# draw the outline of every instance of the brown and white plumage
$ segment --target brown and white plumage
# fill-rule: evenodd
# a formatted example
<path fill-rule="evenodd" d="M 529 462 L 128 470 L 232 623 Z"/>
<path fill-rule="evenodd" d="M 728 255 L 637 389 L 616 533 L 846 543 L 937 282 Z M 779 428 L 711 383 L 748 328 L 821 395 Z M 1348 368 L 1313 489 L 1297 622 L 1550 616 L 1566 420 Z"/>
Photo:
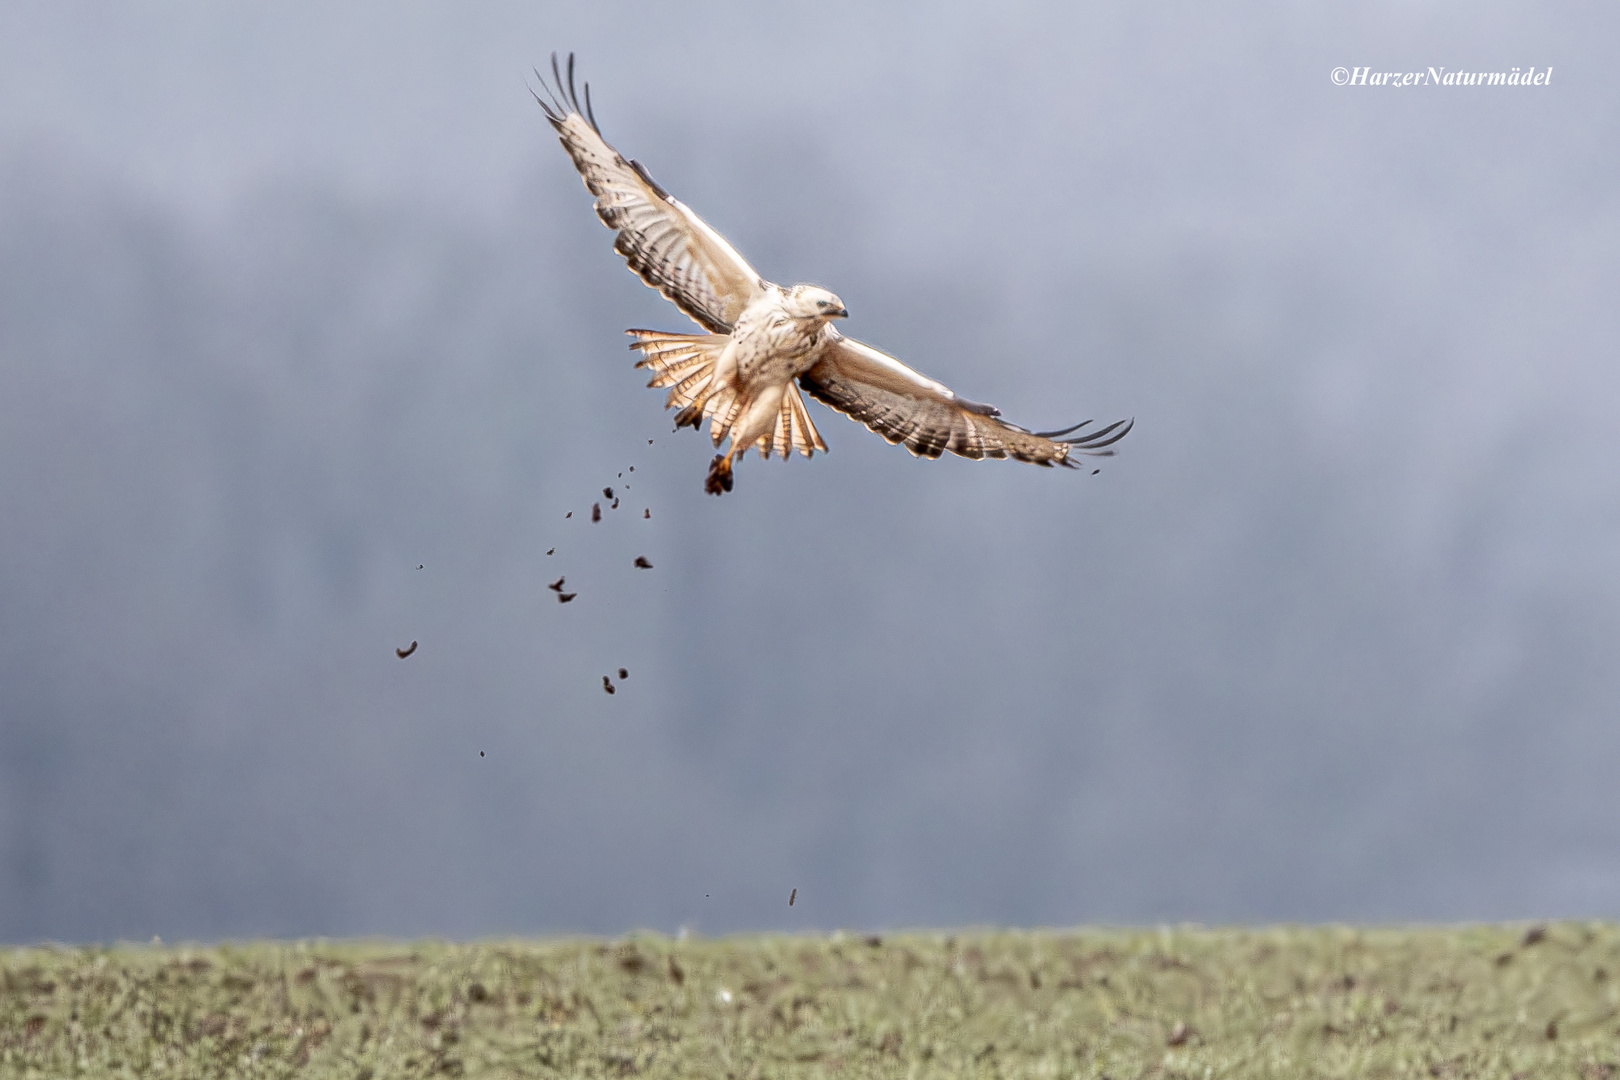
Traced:
<path fill-rule="evenodd" d="M 763 280 L 721 236 L 655 182 L 640 162 L 625 159 L 603 139 L 591 109 L 588 83 L 583 108 L 575 91 L 571 55 L 566 78 L 552 55 L 553 87 L 536 71 L 547 96 L 535 95 L 592 195 L 600 219 L 618 234 L 615 247 L 635 272 L 707 331 L 704 335 L 631 330 L 640 366 L 653 372 L 649 386 L 669 389 L 665 407 L 678 409 L 676 425 L 698 427 L 707 419 L 715 447 L 730 437 L 731 449 L 713 461 L 705 489 L 716 494 L 732 489 L 732 458 L 754 447 L 762 457 L 826 450 L 800 396 L 799 388 L 917 456 L 935 458 L 947 451 L 968 458 L 1012 458 L 1045 466 L 1073 466 L 1071 454 L 1108 456 L 1134 423 L 1127 419 L 1079 436 L 1090 420 L 1061 431 L 1034 433 L 1001 420 L 997 409 L 967 400 L 880 351 L 840 334 L 830 323 L 849 314 L 839 298 L 809 284 L 785 288 Z"/>

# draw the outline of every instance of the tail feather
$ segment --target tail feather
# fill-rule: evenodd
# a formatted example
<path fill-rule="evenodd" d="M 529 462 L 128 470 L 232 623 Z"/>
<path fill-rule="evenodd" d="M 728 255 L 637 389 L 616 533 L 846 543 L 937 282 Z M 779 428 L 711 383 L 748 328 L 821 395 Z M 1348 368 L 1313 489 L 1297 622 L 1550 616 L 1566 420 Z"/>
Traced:
<path fill-rule="evenodd" d="M 718 447 L 730 433 L 732 427 L 741 416 L 744 403 L 741 397 L 729 387 L 719 388 L 706 400 L 703 406 L 705 415 L 710 421 L 710 433 L 713 444 Z"/>
<path fill-rule="evenodd" d="M 762 456 L 769 457 L 774 450 L 785 460 L 790 457 L 793 450 L 797 450 L 806 457 L 813 457 L 815 450 L 826 451 L 826 447 L 808 414 L 797 386 L 790 383 L 784 394 L 775 429 L 769 444 L 763 447 Z"/>

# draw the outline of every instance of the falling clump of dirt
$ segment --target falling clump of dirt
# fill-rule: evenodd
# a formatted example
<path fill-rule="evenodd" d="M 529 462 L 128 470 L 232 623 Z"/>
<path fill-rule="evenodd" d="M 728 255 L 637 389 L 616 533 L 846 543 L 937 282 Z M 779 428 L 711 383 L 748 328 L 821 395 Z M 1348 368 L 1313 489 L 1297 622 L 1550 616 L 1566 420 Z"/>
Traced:
<path fill-rule="evenodd" d="M 418 646 L 418 642 L 413 640 L 409 647 L 405 648 L 396 648 L 396 654 L 400 659 L 404 659 L 412 655 L 416 650 Z"/>
<path fill-rule="evenodd" d="M 626 668 L 620 667 L 618 670 L 618 677 L 622 682 L 628 678 L 628 672 Z"/>
<path fill-rule="evenodd" d="M 594 523 L 601 521 L 601 509 L 599 503 L 593 503 L 591 520 Z"/>
<path fill-rule="evenodd" d="M 605 675 L 602 678 L 604 691 L 611 696 L 616 693 L 616 688 L 611 681 L 609 676 Z"/>
<path fill-rule="evenodd" d="M 575 599 L 578 593 L 565 593 L 559 592 L 558 597 L 559 603 L 568 603 Z"/>
<path fill-rule="evenodd" d="M 561 593 L 565 580 L 565 576 L 561 576 L 553 582 L 549 583 L 547 587 L 556 592 Z"/>
<path fill-rule="evenodd" d="M 652 569 L 654 565 L 643 556 L 638 555 L 635 559 L 633 565 L 639 569 Z"/>

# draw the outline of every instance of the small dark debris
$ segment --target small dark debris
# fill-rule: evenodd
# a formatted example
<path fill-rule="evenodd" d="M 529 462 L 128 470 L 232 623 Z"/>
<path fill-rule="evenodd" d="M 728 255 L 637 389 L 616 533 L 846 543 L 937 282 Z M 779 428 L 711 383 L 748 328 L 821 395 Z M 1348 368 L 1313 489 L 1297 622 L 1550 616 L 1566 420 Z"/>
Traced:
<path fill-rule="evenodd" d="M 678 985 L 684 985 L 685 975 L 684 970 L 678 962 L 673 954 L 667 956 L 667 965 L 670 978 Z"/>
<path fill-rule="evenodd" d="M 1092 473 L 1092 475 L 1096 475 L 1100 473 L 1100 468 L 1098 469 L 1094 469 Z"/>
<path fill-rule="evenodd" d="M 606 487 L 603 489 L 603 495 L 605 499 L 612 500 L 614 497 L 613 487 Z"/>
<path fill-rule="evenodd" d="M 882 940 L 880 936 L 876 935 L 872 935 L 864 938 L 864 944 L 873 948 L 879 948 L 882 944 Z"/>
<path fill-rule="evenodd" d="M 577 593 L 558 593 L 558 601 L 565 604 L 572 601 L 577 595 Z"/>
<path fill-rule="evenodd" d="M 650 508 L 646 508 L 644 511 L 644 519 L 650 519 Z"/>
<path fill-rule="evenodd" d="M 623 472 L 619 472 L 616 477 L 622 479 L 623 475 Z"/>
<path fill-rule="evenodd" d="M 482 983 L 475 982 L 469 987 L 468 996 L 470 1000 L 476 1003 L 481 1003 L 487 1001 L 489 996 L 487 989 Z"/>
<path fill-rule="evenodd" d="M 621 681 L 628 679 L 628 672 L 626 668 L 620 667 L 618 670 L 618 676 Z"/>
<path fill-rule="evenodd" d="M 565 519 L 571 518 L 572 516 L 572 511 L 569 511 L 569 512 L 565 514 Z"/>
<path fill-rule="evenodd" d="M 654 440 L 650 439 L 648 441 L 648 446 L 653 445 Z"/>
<path fill-rule="evenodd" d="M 424 568 L 423 564 L 419 564 L 417 568 L 419 571 L 423 569 L 425 569 Z"/>
<path fill-rule="evenodd" d="M 629 469 L 630 472 L 634 472 L 634 466 L 630 466 Z"/>
<path fill-rule="evenodd" d="M 1549 1020 L 1545 1026 L 1544 1033 L 1546 1040 L 1551 1041 L 1556 1041 L 1558 1037 L 1558 1021 L 1556 1017 Z"/>
<path fill-rule="evenodd" d="M 796 887 L 790 891 L 789 907 L 793 906 L 795 902 L 796 898 Z"/>
<path fill-rule="evenodd" d="M 1528 948 L 1541 942 L 1547 937 L 1548 927 L 1544 924 L 1538 924 L 1526 929 L 1520 943 L 1520 948 Z"/>
<path fill-rule="evenodd" d="M 485 752 L 481 750 L 480 753 L 480 758 L 485 757 Z"/>
<path fill-rule="evenodd" d="M 412 655 L 417 650 L 418 642 L 413 640 L 408 648 L 396 648 L 396 654 L 400 659 L 404 659 Z"/>
<path fill-rule="evenodd" d="M 592 510 L 592 515 L 591 519 L 593 523 L 599 522 L 601 519 L 601 511 L 599 503 L 593 503 Z"/>
<path fill-rule="evenodd" d="M 549 556 L 553 555 L 555 551 L 554 547 L 547 550 L 545 554 Z"/>
<path fill-rule="evenodd" d="M 1165 1044 L 1170 1047 L 1178 1047 L 1187 1043 L 1190 1038 L 1196 1034 L 1195 1030 L 1187 1025 L 1185 1021 L 1178 1020 L 1172 1029 Z"/>
<path fill-rule="evenodd" d="M 548 588 L 559 593 L 561 592 L 565 581 L 565 576 L 561 576 L 553 582 L 548 584 Z"/>
<path fill-rule="evenodd" d="M 616 497 L 611 504 L 610 509 L 615 510 L 619 507 L 620 500 Z"/>
<path fill-rule="evenodd" d="M 602 677 L 604 691 L 608 694 L 611 695 L 616 693 L 616 689 L 607 675 Z"/>
<path fill-rule="evenodd" d="M 634 561 L 634 567 L 641 569 L 652 569 L 653 565 L 643 556 L 638 555 Z"/>

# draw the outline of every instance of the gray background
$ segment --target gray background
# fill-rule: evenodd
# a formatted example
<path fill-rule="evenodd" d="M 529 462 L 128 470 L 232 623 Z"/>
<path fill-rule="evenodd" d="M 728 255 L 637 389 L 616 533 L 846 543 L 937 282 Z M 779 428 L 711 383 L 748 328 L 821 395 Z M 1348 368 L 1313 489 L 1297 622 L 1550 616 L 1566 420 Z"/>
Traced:
<path fill-rule="evenodd" d="M 1620 17 L 1606 4 L 1193 5 L 1121 10 L 1055 5 L 450 5 L 7 3 L 0 11 L 0 940 L 599 932 L 1159 921 L 1392 920 L 1620 915 L 1620 565 L 1615 353 L 1620 261 Z M 741 466 L 734 495 L 705 498 L 706 438 L 676 434 L 625 347 L 624 327 L 688 325 L 627 272 L 524 86 L 552 49 L 577 50 L 605 131 L 775 280 L 824 282 L 853 310 L 847 329 L 1031 427 L 1135 415 L 1138 427 L 1097 476 L 955 460 L 921 462 L 813 404 L 830 456 Z M 1328 77 L 1338 64 L 1385 70 L 1555 68 L 1545 89 L 1339 88 Z M 605 484 L 629 490 L 599 526 L 587 514 Z M 561 573 L 580 599 L 562 608 L 544 586 Z M 631 677 L 609 698 L 599 677 L 622 664 Z"/>

